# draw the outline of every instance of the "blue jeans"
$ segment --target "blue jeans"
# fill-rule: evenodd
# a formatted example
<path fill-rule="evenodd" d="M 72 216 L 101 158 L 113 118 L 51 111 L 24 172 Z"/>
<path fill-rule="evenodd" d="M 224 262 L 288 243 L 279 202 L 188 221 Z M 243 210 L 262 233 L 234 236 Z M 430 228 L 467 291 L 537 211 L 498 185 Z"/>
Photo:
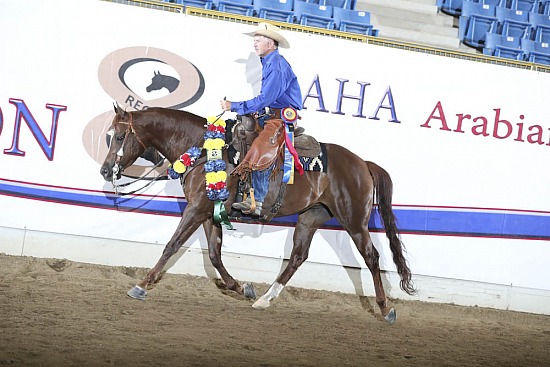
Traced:
<path fill-rule="evenodd" d="M 254 189 L 254 196 L 255 200 L 259 202 L 263 202 L 268 192 L 269 186 L 269 177 L 273 169 L 273 166 L 271 166 L 266 169 L 261 171 L 252 171 L 252 186 Z"/>

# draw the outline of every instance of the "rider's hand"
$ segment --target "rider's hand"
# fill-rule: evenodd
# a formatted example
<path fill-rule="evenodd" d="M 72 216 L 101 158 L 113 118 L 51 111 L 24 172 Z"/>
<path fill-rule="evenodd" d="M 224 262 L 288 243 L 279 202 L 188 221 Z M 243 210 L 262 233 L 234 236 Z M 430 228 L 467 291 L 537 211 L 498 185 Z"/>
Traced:
<path fill-rule="evenodd" d="M 231 109 L 231 102 L 225 99 L 220 101 L 220 105 L 223 111 L 230 111 Z"/>

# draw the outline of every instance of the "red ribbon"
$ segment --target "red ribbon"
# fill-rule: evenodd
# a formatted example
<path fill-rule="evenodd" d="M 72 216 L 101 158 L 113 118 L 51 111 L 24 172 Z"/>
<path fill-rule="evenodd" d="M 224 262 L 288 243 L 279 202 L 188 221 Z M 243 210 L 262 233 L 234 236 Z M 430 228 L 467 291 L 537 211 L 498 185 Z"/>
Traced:
<path fill-rule="evenodd" d="M 286 146 L 290 153 L 294 158 L 294 163 L 295 167 L 299 174 L 299 175 L 303 175 L 304 174 L 304 170 L 302 165 L 300 161 L 299 162 L 299 157 L 297 152 L 294 147 L 290 138 L 289 134 L 285 132 L 285 140 Z"/>

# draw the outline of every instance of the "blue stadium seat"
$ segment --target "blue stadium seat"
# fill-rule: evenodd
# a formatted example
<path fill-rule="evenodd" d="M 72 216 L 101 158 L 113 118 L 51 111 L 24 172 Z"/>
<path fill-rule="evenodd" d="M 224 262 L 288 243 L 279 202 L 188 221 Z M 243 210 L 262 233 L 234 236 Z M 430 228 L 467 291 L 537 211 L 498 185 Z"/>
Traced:
<path fill-rule="evenodd" d="M 537 42 L 532 40 L 522 39 L 521 44 L 526 56 L 527 61 L 541 64 L 550 65 L 550 48 L 548 43 L 543 43 Z"/>
<path fill-rule="evenodd" d="M 506 7 L 497 6 L 495 12 L 497 19 L 502 23 L 506 19 L 518 22 L 522 22 L 527 23 L 528 21 L 528 16 L 529 12 L 527 11 L 511 9 L 505 8 Z"/>
<path fill-rule="evenodd" d="M 440 10 L 444 13 L 454 16 L 459 16 L 461 13 L 463 0 L 437 0 L 436 4 L 439 10 Z"/>
<path fill-rule="evenodd" d="M 481 2 L 470 1 L 468 0 L 463 0 L 463 6 L 461 16 L 469 17 L 473 15 L 478 16 L 483 16 L 496 19 L 496 6 L 491 4 L 485 4 Z"/>
<path fill-rule="evenodd" d="M 533 12 L 529 12 L 529 21 L 532 26 L 536 28 L 537 24 L 538 25 L 550 26 L 550 15 L 546 15 L 538 13 Z"/>
<path fill-rule="evenodd" d="M 352 5 L 354 5 L 351 0 L 319 0 L 319 4 L 332 6 L 334 8 L 342 8 L 352 10 Z"/>
<path fill-rule="evenodd" d="M 370 13 L 365 11 L 351 10 L 343 8 L 333 7 L 333 16 L 336 29 L 341 31 L 361 34 L 371 36 L 378 36 L 378 30 L 375 30 L 370 22 Z"/>
<path fill-rule="evenodd" d="M 524 52 L 521 47 L 521 43 L 520 38 L 507 36 L 503 36 L 498 34 L 491 33 L 487 33 L 486 36 L 485 45 L 482 52 L 486 55 L 508 58 L 518 60 L 524 60 Z"/>
<path fill-rule="evenodd" d="M 498 33 L 504 36 L 523 37 L 530 32 L 531 28 L 528 18 L 529 13 L 521 10 L 516 10 L 498 6 L 496 8 L 496 16 L 499 22 L 499 28 L 497 32 Z"/>
<path fill-rule="evenodd" d="M 253 16 L 254 12 L 252 0 L 213 0 L 215 5 L 216 9 L 222 12 L 226 12 L 241 15 L 249 16 Z"/>
<path fill-rule="evenodd" d="M 539 25 L 535 28 L 535 32 L 534 39 L 537 42 L 550 43 L 550 26 Z"/>
<path fill-rule="evenodd" d="M 294 13 L 296 18 L 296 22 L 301 25 L 323 28 L 332 30 L 334 27 L 334 19 L 332 18 L 333 10 L 332 6 L 309 3 L 297 0 L 294 4 Z"/>
<path fill-rule="evenodd" d="M 180 5 L 189 6 L 206 9 L 210 10 L 213 9 L 213 1 L 211 0 L 175 0 L 171 1 L 169 0 L 165 0 L 165 2 L 175 3 Z"/>
<path fill-rule="evenodd" d="M 515 22 L 510 20 L 505 20 L 501 26 L 498 33 L 504 36 L 509 36 L 523 38 L 531 38 L 532 26 L 528 23 Z"/>
<path fill-rule="evenodd" d="M 512 0 L 464 0 L 467 1 L 472 1 L 488 5 L 495 6 L 495 7 L 498 6 L 507 7 L 507 2 Z"/>
<path fill-rule="evenodd" d="M 295 22 L 294 21 L 294 15 L 293 8 L 294 0 L 253 0 L 253 7 L 255 11 L 255 15 L 260 18 L 291 23 Z"/>
<path fill-rule="evenodd" d="M 497 31 L 498 21 L 494 5 L 464 1 L 463 4 L 462 13 L 459 19 L 459 40 L 470 47 L 478 48 L 482 48 L 485 41 L 486 32 L 496 33 Z"/>
<path fill-rule="evenodd" d="M 514 0 L 513 4 L 512 5 L 512 9 L 519 10 L 526 12 L 530 12 L 537 11 L 538 13 L 539 4 L 539 0 Z"/>
<path fill-rule="evenodd" d="M 309 3 L 317 4 L 322 5 L 327 5 L 335 7 L 342 7 L 348 9 L 354 10 L 356 5 L 356 0 L 299 0 Z"/>

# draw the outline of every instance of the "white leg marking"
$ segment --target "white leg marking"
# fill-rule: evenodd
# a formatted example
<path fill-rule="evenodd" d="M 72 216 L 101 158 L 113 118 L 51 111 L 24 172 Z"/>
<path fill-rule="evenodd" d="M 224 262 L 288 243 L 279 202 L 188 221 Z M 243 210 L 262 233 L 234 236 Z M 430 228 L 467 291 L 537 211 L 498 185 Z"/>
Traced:
<path fill-rule="evenodd" d="M 284 287 L 285 286 L 277 282 L 276 282 L 271 285 L 271 286 L 268 291 L 253 304 L 252 307 L 259 309 L 264 309 L 270 306 L 270 301 L 275 298 L 279 296 L 280 293 L 283 289 Z"/>

